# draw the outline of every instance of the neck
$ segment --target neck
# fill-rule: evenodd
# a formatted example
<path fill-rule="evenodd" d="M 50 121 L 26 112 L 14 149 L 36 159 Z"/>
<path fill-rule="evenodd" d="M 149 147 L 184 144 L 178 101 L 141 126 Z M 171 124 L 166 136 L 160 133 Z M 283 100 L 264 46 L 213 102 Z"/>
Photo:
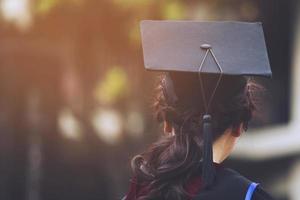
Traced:
<path fill-rule="evenodd" d="M 221 163 L 229 156 L 233 149 L 234 145 L 236 141 L 236 137 L 232 136 L 231 129 L 228 129 L 214 142 L 213 147 L 213 161 L 220 164 Z"/>

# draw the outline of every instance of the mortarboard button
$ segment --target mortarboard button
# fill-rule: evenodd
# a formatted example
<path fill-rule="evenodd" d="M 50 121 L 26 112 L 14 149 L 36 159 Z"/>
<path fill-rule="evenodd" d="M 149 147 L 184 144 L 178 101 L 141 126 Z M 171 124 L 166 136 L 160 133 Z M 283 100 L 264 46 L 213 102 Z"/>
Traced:
<path fill-rule="evenodd" d="M 211 49 L 213 47 L 209 44 L 202 44 L 200 47 L 203 49 Z"/>
<path fill-rule="evenodd" d="M 211 115 L 207 114 L 206 113 L 203 117 L 203 122 L 211 122 Z"/>

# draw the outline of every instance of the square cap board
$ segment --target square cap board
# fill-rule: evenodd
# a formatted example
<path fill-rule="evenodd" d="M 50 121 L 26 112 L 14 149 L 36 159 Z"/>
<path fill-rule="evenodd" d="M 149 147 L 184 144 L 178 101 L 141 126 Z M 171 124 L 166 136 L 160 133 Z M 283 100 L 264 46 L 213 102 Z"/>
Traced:
<path fill-rule="evenodd" d="M 181 21 L 164 21 L 146 20 L 141 22 L 142 46 L 143 46 L 144 62 L 146 69 L 150 70 L 169 71 L 195 72 L 231 75 L 254 75 L 270 77 L 272 74 L 267 53 L 262 26 L 260 22 L 254 23 L 225 21 L 217 22 Z"/>

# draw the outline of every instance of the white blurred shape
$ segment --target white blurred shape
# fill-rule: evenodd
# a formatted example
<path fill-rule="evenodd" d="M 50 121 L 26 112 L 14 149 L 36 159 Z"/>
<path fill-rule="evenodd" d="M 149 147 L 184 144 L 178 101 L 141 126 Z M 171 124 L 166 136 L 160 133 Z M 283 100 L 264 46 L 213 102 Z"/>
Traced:
<path fill-rule="evenodd" d="M 78 140 L 81 138 L 81 130 L 79 122 L 72 113 L 71 110 L 67 109 L 63 109 L 60 113 L 58 119 L 58 123 L 61 134 L 65 137 L 69 139 Z"/>
<path fill-rule="evenodd" d="M 289 196 L 291 200 L 300 200 L 300 189 L 299 191 L 300 185 L 300 160 L 299 159 L 294 165 L 291 171 L 289 178 L 290 178 L 289 185 Z"/>
<path fill-rule="evenodd" d="M 3 16 L 5 20 L 15 23 L 21 28 L 26 28 L 31 24 L 32 20 L 32 18 L 30 10 L 31 1 L 29 0 L 2 0 L 0 5 L 2 16 Z"/>
<path fill-rule="evenodd" d="M 126 129 L 131 136 L 137 138 L 141 136 L 143 132 L 145 127 L 144 126 L 144 120 L 143 116 L 140 112 L 136 111 L 130 111 L 128 114 L 126 122 Z"/>
<path fill-rule="evenodd" d="M 92 123 L 97 132 L 98 136 L 105 142 L 112 145 L 117 143 L 121 134 L 122 130 L 122 120 L 120 114 L 116 111 L 111 109 L 107 109 L 101 110 L 103 109 L 98 109 L 94 115 L 92 121 Z"/>

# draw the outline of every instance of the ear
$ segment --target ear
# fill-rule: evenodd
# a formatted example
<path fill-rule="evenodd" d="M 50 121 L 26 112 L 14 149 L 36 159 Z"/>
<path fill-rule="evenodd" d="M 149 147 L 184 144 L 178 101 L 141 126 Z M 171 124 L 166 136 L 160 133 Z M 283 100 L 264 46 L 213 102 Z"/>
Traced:
<path fill-rule="evenodd" d="M 171 133 L 172 131 L 172 127 L 171 123 L 170 123 L 166 121 L 164 121 L 164 132 L 167 133 Z"/>
<path fill-rule="evenodd" d="M 238 126 L 234 127 L 232 127 L 232 135 L 235 137 L 240 137 L 244 129 L 243 128 L 243 123 L 240 123 Z"/>

